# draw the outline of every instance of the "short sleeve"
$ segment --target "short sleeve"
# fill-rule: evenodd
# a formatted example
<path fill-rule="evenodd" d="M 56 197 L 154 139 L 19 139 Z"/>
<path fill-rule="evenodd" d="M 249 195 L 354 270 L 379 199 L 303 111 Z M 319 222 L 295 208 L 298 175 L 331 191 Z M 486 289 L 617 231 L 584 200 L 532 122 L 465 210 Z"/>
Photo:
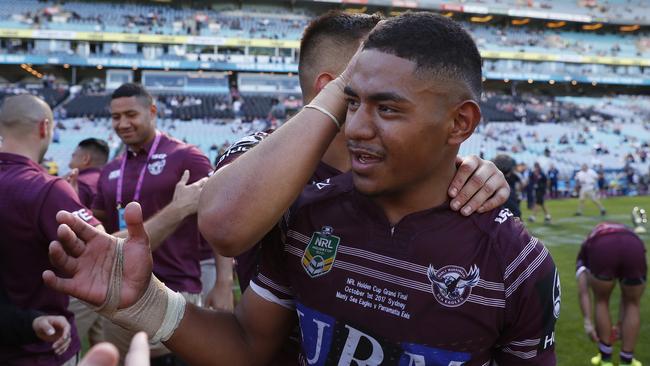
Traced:
<path fill-rule="evenodd" d="M 93 203 L 95 198 L 95 194 L 89 185 L 83 182 L 79 181 L 78 184 L 78 196 L 81 203 L 85 206 L 89 208 L 93 206 Z"/>
<path fill-rule="evenodd" d="M 504 280 L 506 305 L 505 324 L 494 353 L 494 358 L 499 366 L 518 365 L 556 365 L 554 328 L 560 312 L 560 300 L 561 292 L 559 275 L 549 251 L 539 240 L 528 233 L 519 219 L 508 218 L 498 229 L 496 240 L 505 260 Z"/>
<path fill-rule="evenodd" d="M 73 189 L 68 183 L 61 179 L 56 179 L 51 184 L 45 195 L 38 217 L 38 223 L 47 240 L 51 241 L 57 238 L 57 230 L 59 225 L 56 220 L 56 213 L 61 210 L 69 211 L 84 221 L 93 226 L 100 225 L 99 221 L 95 219 L 90 210 L 82 205 Z"/>
<path fill-rule="evenodd" d="M 579 277 L 582 272 L 587 271 L 588 271 L 587 249 L 587 242 L 584 242 L 581 246 L 576 261 L 576 278 Z"/>
<path fill-rule="evenodd" d="M 208 177 L 212 171 L 212 167 L 209 160 L 197 147 L 191 146 L 188 150 L 186 155 L 183 160 L 183 164 L 184 168 L 190 171 L 190 177 L 188 183 L 193 183 L 205 177 Z"/>
<path fill-rule="evenodd" d="M 286 258 L 286 253 L 283 247 L 281 235 L 277 226 L 261 241 L 261 250 L 259 270 L 256 276 L 250 283 L 249 288 L 262 298 L 291 310 L 295 309 L 294 294 L 290 282 L 285 270 Z"/>

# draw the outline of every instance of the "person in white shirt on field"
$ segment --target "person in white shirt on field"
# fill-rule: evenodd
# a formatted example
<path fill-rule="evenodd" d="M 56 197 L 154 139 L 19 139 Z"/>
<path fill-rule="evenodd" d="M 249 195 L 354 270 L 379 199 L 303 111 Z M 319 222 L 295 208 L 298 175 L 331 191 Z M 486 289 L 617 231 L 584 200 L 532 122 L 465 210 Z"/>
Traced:
<path fill-rule="evenodd" d="M 605 216 L 606 211 L 603 205 L 598 199 L 596 195 L 596 187 L 598 179 L 598 174 L 593 170 L 589 168 L 587 164 L 582 164 L 581 170 L 576 173 L 575 179 L 578 183 L 580 188 L 579 193 L 579 200 L 578 211 L 576 212 L 576 216 L 582 215 L 585 199 L 588 198 L 598 206 L 601 216 Z"/>

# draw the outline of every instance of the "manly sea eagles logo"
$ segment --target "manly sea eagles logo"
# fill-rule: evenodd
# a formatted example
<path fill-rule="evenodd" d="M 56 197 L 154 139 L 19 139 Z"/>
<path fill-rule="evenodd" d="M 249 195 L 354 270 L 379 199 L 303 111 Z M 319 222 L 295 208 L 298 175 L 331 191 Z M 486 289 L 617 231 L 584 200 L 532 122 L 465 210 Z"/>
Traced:
<path fill-rule="evenodd" d="M 166 164 L 166 159 L 161 159 L 163 160 L 158 160 L 150 163 L 149 165 L 148 163 L 148 170 L 151 175 L 157 175 L 161 174 Z"/>
<path fill-rule="evenodd" d="M 462 267 L 451 265 L 443 267 L 437 270 L 431 265 L 430 265 L 427 271 L 427 276 L 432 285 L 432 291 L 435 298 L 440 304 L 449 307 L 457 307 L 463 304 L 467 299 L 471 293 L 471 289 L 478 284 L 480 277 L 480 269 L 475 265 L 471 267 L 469 273 Z"/>

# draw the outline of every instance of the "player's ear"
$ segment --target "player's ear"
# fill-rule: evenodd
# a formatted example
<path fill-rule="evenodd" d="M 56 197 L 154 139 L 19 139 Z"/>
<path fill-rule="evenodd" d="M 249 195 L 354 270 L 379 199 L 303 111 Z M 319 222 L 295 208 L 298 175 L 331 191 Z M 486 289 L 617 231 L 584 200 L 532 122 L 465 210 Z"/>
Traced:
<path fill-rule="evenodd" d="M 447 142 L 451 145 L 459 145 L 468 138 L 469 138 L 480 121 L 481 117 L 481 113 L 480 108 L 476 102 L 472 100 L 465 100 L 458 104 L 454 108 L 452 113 L 453 121 Z"/>
<path fill-rule="evenodd" d="M 39 137 L 44 138 L 45 138 L 49 136 L 51 131 L 50 130 L 51 121 L 47 118 L 45 118 L 38 123 L 38 129 Z"/>
<path fill-rule="evenodd" d="M 314 83 L 314 95 L 316 95 L 330 82 L 336 78 L 331 74 L 326 72 L 322 72 L 324 73 L 319 74 L 315 80 Z"/>

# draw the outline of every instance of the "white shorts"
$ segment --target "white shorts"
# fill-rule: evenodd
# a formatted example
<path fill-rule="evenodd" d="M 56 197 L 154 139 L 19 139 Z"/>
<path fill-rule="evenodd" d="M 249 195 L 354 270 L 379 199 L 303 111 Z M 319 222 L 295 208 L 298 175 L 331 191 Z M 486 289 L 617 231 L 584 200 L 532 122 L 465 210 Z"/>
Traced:
<path fill-rule="evenodd" d="M 579 199 L 582 200 L 588 198 L 592 200 L 594 200 L 597 198 L 596 193 L 594 188 L 589 188 L 591 189 L 581 189 L 579 195 Z"/>

